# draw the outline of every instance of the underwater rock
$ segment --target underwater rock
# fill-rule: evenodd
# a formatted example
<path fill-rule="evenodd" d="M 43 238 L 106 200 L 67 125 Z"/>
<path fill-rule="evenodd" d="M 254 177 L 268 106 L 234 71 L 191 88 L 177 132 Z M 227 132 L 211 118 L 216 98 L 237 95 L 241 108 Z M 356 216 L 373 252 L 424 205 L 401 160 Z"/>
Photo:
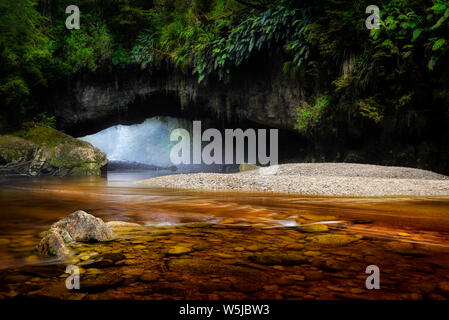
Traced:
<path fill-rule="evenodd" d="M 359 235 L 353 236 L 354 235 L 334 234 L 323 234 L 325 235 L 321 235 L 311 236 L 306 239 L 311 242 L 313 244 L 327 246 L 332 246 L 336 247 L 339 246 L 343 246 L 355 241 L 356 241 L 362 238 L 363 237 Z"/>
<path fill-rule="evenodd" d="M 64 261 L 70 259 L 70 252 L 65 244 L 64 238 L 58 230 L 51 228 L 47 233 L 41 240 L 37 247 L 37 251 L 44 256 L 55 256 Z"/>
<path fill-rule="evenodd" d="M 52 227 L 58 229 L 66 231 L 70 235 L 73 240 L 83 242 L 110 241 L 116 238 L 115 233 L 100 219 L 81 210 L 74 212 L 65 218 L 53 224 Z"/>
<path fill-rule="evenodd" d="M 258 264 L 267 265 L 298 265 L 308 263 L 308 260 L 304 256 L 296 254 L 288 253 L 258 253 L 247 256 L 251 261 Z"/>
<path fill-rule="evenodd" d="M 320 232 L 324 232 L 328 231 L 328 229 L 327 225 L 323 224 L 306 224 L 308 225 L 303 225 L 296 227 L 301 231 L 309 233 Z"/>
<path fill-rule="evenodd" d="M 169 255 L 180 255 L 188 253 L 192 251 L 191 249 L 186 247 L 180 246 L 176 246 L 174 247 L 169 249 L 168 252 Z"/>

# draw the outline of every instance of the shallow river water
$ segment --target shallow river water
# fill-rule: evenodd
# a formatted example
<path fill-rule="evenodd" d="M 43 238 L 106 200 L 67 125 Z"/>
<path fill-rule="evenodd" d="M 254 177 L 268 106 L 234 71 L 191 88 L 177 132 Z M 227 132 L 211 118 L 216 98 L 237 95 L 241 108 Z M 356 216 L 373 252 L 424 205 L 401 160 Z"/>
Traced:
<path fill-rule="evenodd" d="M 22 297 L 66 299 L 360 299 L 443 299 L 449 297 L 449 197 L 338 198 L 227 192 L 197 192 L 147 188 L 133 182 L 153 176 L 154 172 L 140 173 L 113 173 L 107 177 L 71 178 L 46 178 L 2 177 L 0 183 L 0 299 Z M 118 240 L 105 243 L 72 243 L 73 258 L 72 264 L 80 267 L 81 290 L 68 290 L 65 286 L 65 265 L 55 259 L 39 257 L 34 250 L 43 233 L 51 224 L 77 210 L 82 210 L 108 221 L 124 221 L 138 223 L 142 227 L 117 229 Z M 380 271 L 380 289 L 367 290 L 365 269 L 370 265 L 377 265 Z"/>

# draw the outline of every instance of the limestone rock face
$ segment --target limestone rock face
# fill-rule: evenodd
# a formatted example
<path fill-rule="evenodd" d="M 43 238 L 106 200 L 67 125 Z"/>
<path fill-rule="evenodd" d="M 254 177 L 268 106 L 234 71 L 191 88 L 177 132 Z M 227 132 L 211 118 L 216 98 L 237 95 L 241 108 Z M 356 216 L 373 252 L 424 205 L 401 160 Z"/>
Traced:
<path fill-rule="evenodd" d="M 77 241 L 86 242 L 106 241 L 110 241 L 116 238 L 116 236 L 112 230 L 99 218 L 97 218 L 83 211 L 78 210 L 65 218 L 53 224 L 52 228 L 63 230 L 67 232 L 73 240 Z"/>
<path fill-rule="evenodd" d="M 79 133 L 83 135 L 93 133 L 105 128 L 111 119 L 115 122 L 119 119 L 136 116 L 136 110 L 132 107 L 135 101 L 144 101 L 147 105 L 143 112 L 159 115 L 169 114 L 182 117 L 193 112 L 205 116 L 213 115 L 219 118 L 228 118 L 252 121 L 264 125 L 268 125 L 273 127 L 293 129 L 295 124 L 299 96 L 297 87 L 282 70 L 282 64 L 259 73 L 245 73 L 239 74 L 239 81 L 234 84 L 226 85 L 220 82 L 210 80 L 207 84 L 198 84 L 198 77 L 178 72 L 155 71 L 151 75 L 134 69 L 118 71 L 113 75 L 104 76 L 99 74 L 84 74 L 78 78 L 74 78 L 72 84 L 63 88 L 53 96 L 50 105 L 54 106 L 54 111 L 60 126 L 66 130 Z M 162 95 L 168 97 L 167 105 L 156 102 Z M 178 106 L 168 101 L 180 101 Z"/>
<path fill-rule="evenodd" d="M 42 175 L 69 176 L 81 176 L 100 175 L 102 169 L 106 166 L 108 162 L 105 154 L 87 142 L 79 140 L 54 129 L 36 125 L 31 125 L 27 128 L 17 132 L 13 135 L 0 135 L 0 174 L 24 174 L 33 176 Z"/>

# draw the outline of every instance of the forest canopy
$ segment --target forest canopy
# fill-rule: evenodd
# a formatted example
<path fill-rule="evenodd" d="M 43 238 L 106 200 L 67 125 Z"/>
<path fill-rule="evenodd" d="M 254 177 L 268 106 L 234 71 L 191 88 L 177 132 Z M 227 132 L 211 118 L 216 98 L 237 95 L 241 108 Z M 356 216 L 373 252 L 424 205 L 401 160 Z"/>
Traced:
<path fill-rule="evenodd" d="M 60 79 L 67 79 L 81 73 L 106 72 L 137 66 L 145 72 L 152 72 L 168 65 L 182 72 L 195 75 L 200 83 L 211 81 L 233 82 L 233 73 L 242 66 L 261 58 L 281 61 L 283 72 L 300 87 L 316 87 L 306 104 L 298 105 L 297 130 L 305 134 L 313 132 L 322 124 L 335 118 L 337 114 L 347 117 L 361 117 L 377 123 L 386 115 L 435 108 L 447 117 L 449 112 L 448 65 L 449 31 L 449 0 L 377 1 L 380 12 L 380 29 L 367 30 L 365 8 L 372 3 L 362 0 L 351 1 L 329 0 L 315 1 L 257 0 L 77 0 L 81 15 L 81 29 L 69 30 L 65 27 L 66 9 L 73 1 L 59 0 L 0 0 L 0 99 L 3 111 L 21 119 L 33 116 L 40 110 L 34 97 Z"/>

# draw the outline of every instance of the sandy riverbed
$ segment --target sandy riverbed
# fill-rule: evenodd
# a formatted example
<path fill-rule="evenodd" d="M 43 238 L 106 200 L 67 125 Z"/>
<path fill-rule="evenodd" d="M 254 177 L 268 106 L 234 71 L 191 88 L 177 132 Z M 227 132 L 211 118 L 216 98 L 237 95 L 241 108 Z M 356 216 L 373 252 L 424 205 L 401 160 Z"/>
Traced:
<path fill-rule="evenodd" d="M 185 174 L 158 177 L 137 182 L 146 186 L 166 188 L 203 190 L 244 191 L 261 191 L 277 193 L 284 193 L 314 195 L 345 196 L 449 196 L 449 177 L 429 171 L 412 168 L 343 163 L 301 163 L 279 165 L 277 170 L 274 174 L 265 168 L 232 174 L 207 173 Z"/>

